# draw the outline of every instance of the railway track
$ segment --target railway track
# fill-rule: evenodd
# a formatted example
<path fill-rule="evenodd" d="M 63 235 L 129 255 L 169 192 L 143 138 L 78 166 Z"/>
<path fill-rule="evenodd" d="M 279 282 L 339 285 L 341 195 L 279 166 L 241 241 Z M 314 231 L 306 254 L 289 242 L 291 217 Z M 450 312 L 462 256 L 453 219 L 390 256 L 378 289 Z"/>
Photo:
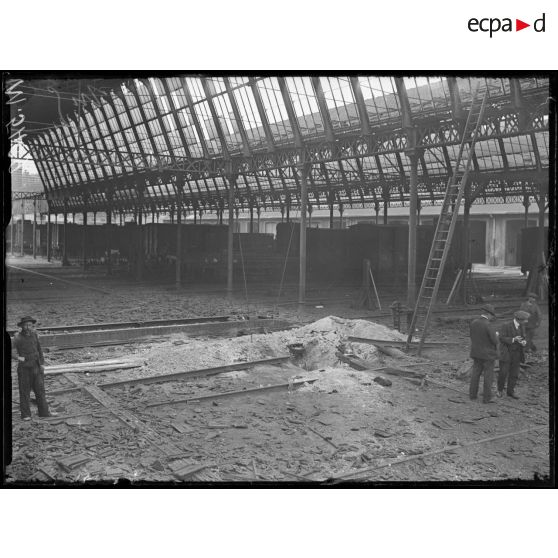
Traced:
<path fill-rule="evenodd" d="M 116 331 L 120 329 L 143 328 L 149 327 L 179 325 L 224 322 L 233 321 L 231 316 L 212 316 L 208 317 L 197 317 L 180 319 L 153 320 L 121 322 L 113 322 L 90 324 L 83 324 L 39 327 L 35 330 L 43 334 L 54 333 L 70 333 L 94 331 Z M 8 330 L 8 334 L 12 335 L 18 330 Z"/>

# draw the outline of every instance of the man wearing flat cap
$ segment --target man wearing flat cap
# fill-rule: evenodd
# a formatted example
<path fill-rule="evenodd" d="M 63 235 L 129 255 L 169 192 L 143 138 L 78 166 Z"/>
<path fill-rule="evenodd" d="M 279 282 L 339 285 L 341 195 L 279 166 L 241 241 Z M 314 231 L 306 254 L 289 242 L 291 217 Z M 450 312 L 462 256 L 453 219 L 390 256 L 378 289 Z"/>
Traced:
<path fill-rule="evenodd" d="M 490 304 L 486 304 L 481 309 L 481 316 L 473 320 L 470 325 L 470 329 L 471 347 L 470 356 L 473 360 L 473 367 L 471 377 L 469 393 L 471 400 L 477 399 L 479 386 L 480 376 L 484 374 L 483 387 L 483 403 L 494 403 L 492 396 L 492 388 L 494 372 L 494 363 L 498 355 L 498 337 L 490 323 L 495 319 L 496 315 L 494 307 Z"/>
<path fill-rule="evenodd" d="M 515 393 L 515 387 L 519 375 L 520 363 L 524 361 L 524 348 L 527 344 L 525 338 L 524 327 L 528 323 L 529 313 L 520 310 L 515 312 L 513 320 L 504 324 L 499 331 L 499 338 L 501 343 L 499 364 L 500 368 L 498 375 L 498 396 L 502 397 L 505 388 L 508 396 L 515 399 L 519 398 Z"/>
<path fill-rule="evenodd" d="M 526 345 L 524 349 L 525 352 L 532 352 L 537 351 L 533 341 L 536 331 L 540 324 L 541 320 L 541 312 L 536 302 L 537 298 L 536 293 L 530 292 L 527 295 L 527 301 L 523 302 L 520 307 L 520 310 L 529 313 L 529 318 L 525 328 L 525 333 Z"/>
<path fill-rule="evenodd" d="M 44 384 L 44 358 L 38 337 L 33 327 L 37 320 L 29 316 L 24 316 L 17 324 L 22 330 L 15 334 L 12 343 L 12 358 L 17 361 L 17 368 L 21 416 L 24 421 L 31 421 L 30 398 L 31 389 L 34 391 L 38 406 L 38 413 L 40 417 L 49 417 L 58 414 L 49 412 L 48 404 L 46 398 Z"/>

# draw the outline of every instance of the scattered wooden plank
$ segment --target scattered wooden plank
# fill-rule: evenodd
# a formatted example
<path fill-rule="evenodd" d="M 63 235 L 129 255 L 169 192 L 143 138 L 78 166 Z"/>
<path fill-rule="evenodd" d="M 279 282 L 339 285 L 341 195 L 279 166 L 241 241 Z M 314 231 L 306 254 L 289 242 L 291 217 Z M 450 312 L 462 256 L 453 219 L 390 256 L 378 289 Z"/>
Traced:
<path fill-rule="evenodd" d="M 307 429 L 312 432 L 337 450 L 339 449 L 337 445 L 336 444 L 332 442 L 330 438 L 323 435 L 322 434 L 311 427 L 307 425 L 306 426 Z"/>
<path fill-rule="evenodd" d="M 382 369 L 385 374 L 397 376 L 402 377 L 417 379 L 421 379 L 426 377 L 426 373 L 419 373 L 412 370 L 407 370 L 396 368 L 386 367 Z"/>
<path fill-rule="evenodd" d="M 209 463 L 201 465 L 186 465 L 182 468 L 173 471 L 173 475 L 179 480 L 186 480 L 202 470 L 215 466 L 215 463 Z"/>
<path fill-rule="evenodd" d="M 223 398 L 248 395 L 258 393 L 294 388 L 299 387 L 307 383 L 312 383 L 318 380 L 318 378 L 308 378 L 306 379 L 296 380 L 292 382 L 272 385 L 259 388 L 251 388 L 244 390 L 234 391 L 215 394 L 201 395 L 201 396 L 182 399 L 165 401 L 153 403 L 146 405 L 147 408 L 180 404 L 195 403 Z"/>
<path fill-rule="evenodd" d="M 40 467 L 36 470 L 41 473 L 46 477 L 48 481 L 55 481 L 55 473 L 52 471 L 48 472 L 46 467 Z"/>
<path fill-rule="evenodd" d="M 142 365 L 136 362 L 129 362 L 127 363 L 99 366 L 88 366 L 85 362 L 81 368 L 57 368 L 45 367 L 45 375 L 56 375 L 68 373 L 97 373 L 109 371 L 114 371 L 124 369 L 136 368 Z"/>
<path fill-rule="evenodd" d="M 91 367 L 110 365 L 117 364 L 130 363 L 132 360 L 125 358 L 118 358 L 114 359 L 109 359 L 97 361 L 88 361 L 73 363 L 53 364 L 44 368 L 48 370 L 57 369 L 72 370 L 76 368 L 81 369 L 84 365 L 93 366 Z"/>
<path fill-rule="evenodd" d="M 171 427 L 178 432 L 184 434 L 182 433 L 187 433 L 192 431 L 192 427 L 188 425 L 178 422 L 173 422 L 172 424 L 171 422 Z"/>
<path fill-rule="evenodd" d="M 55 390 L 47 390 L 47 394 L 50 395 L 59 395 L 74 392 L 81 391 L 82 389 L 81 387 L 75 386 L 76 387 L 72 387 Z"/>
<path fill-rule="evenodd" d="M 87 462 L 92 460 L 91 456 L 84 454 L 70 456 L 62 459 L 57 460 L 58 465 L 63 468 L 66 472 L 70 472 L 73 470 L 78 468 Z"/>
<path fill-rule="evenodd" d="M 290 359 L 290 356 L 281 356 L 268 359 L 236 363 L 217 367 L 193 370 L 172 373 L 146 377 L 99 384 L 103 388 L 109 388 L 130 385 L 155 383 L 173 381 L 186 378 L 190 378 L 205 377 L 220 374 L 226 372 L 251 368 L 261 365 L 272 365 L 284 363 Z"/>
<path fill-rule="evenodd" d="M 370 365 L 364 360 L 357 357 L 348 356 L 340 352 L 336 352 L 336 355 L 339 360 L 348 364 L 353 368 L 360 371 L 370 370 Z"/>

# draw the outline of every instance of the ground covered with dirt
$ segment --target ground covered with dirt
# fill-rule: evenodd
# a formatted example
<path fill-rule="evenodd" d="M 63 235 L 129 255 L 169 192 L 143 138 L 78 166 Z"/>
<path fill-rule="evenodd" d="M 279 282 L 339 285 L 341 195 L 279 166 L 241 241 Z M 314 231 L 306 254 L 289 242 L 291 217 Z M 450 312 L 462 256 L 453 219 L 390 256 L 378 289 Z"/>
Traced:
<path fill-rule="evenodd" d="M 254 333 L 227 339 L 196 338 L 179 335 L 134 344 L 48 352 L 46 365 L 125 358 L 137 363 L 136 368 L 94 373 L 69 373 L 47 377 L 47 398 L 60 416 L 23 422 L 19 418 L 16 376 L 13 371 L 13 461 L 8 470 L 9 480 L 47 482 L 111 481 L 121 478 L 140 481 L 194 481 L 231 482 L 359 480 L 372 481 L 487 481 L 544 478 L 549 475 L 548 323 L 544 321 L 535 340 L 539 350 L 523 370 L 518 385 L 519 401 L 501 398 L 494 406 L 468 400 L 468 319 L 460 319 L 458 311 L 434 322 L 429 340 L 452 343 L 425 350 L 420 358 L 412 352 L 386 356 L 373 345 L 347 341 L 348 336 L 396 341 L 407 337 L 392 328 L 390 314 L 350 308 L 351 295 L 338 292 L 302 309 L 276 303 L 276 293 L 267 294 L 264 287 L 248 302 L 242 292 L 231 298 L 220 293 L 177 291 L 172 285 L 138 285 L 43 265 L 29 269 L 69 281 L 65 283 L 15 271 L 7 293 L 8 324 L 25 313 L 39 317 L 43 326 L 176 317 L 273 313 L 294 323 L 292 329 L 265 334 Z M 238 369 L 210 376 L 103 388 L 95 387 L 104 383 L 221 366 L 236 363 Z M 366 360 L 370 368 L 360 372 L 339 359 L 340 352 Z M 289 359 L 279 364 L 251 366 L 250 362 L 289 355 Z M 389 369 L 413 371 L 416 377 L 389 374 Z M 96 389 L 106 395 L 102 402 L 94 397 Z M 302 347 L 302 354 L 291 353 L 294 344 Z M 378 384 L 378 375 L 390 382 Z"/>

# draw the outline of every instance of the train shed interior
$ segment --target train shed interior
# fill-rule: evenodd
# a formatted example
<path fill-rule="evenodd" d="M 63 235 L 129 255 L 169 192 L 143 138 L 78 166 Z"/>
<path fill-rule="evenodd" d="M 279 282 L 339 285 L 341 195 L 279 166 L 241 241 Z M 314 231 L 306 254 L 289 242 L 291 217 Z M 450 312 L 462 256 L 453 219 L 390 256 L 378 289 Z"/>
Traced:
<path fill-rule="evenodd" d="M 12 366 L 12 462 L 7 471 L 10 482 L 77 482 L 276 483 L 450 481 L 530 481 L 549 477 L 549 324 L 553 319 L 549 298 L 549 246 L 551 133 L 548 76 L 495 77 L 411 76 L 216 76 L 188 74 L 21 80 L 11 88 L 13 117 L 26 122 L 26 137 L 12 144 L 13 162 L 34 163 L 41 186 L 33 190 L 11 187 L 12 216 L 6 228 L 6 330 L 12 335 L 21 316 L 34 316 L 45 357 L 45 394 L 56 416 L 24 422 L 19 417 L 16 365 Z M 543 318 L 534 338 L 536 349 L 521 366 L 517 401 L 505 397 L 490 407 L 469 399 L 469 323 L 487 303 L 496 307 L 496 329 L 511 320 L 528 293 L 536 293 Z M 509 224 L 475 219 L 473 213 L 495 204 L 510 212 Z M 501 248 L 512 265 L 493 265 Z"/>

